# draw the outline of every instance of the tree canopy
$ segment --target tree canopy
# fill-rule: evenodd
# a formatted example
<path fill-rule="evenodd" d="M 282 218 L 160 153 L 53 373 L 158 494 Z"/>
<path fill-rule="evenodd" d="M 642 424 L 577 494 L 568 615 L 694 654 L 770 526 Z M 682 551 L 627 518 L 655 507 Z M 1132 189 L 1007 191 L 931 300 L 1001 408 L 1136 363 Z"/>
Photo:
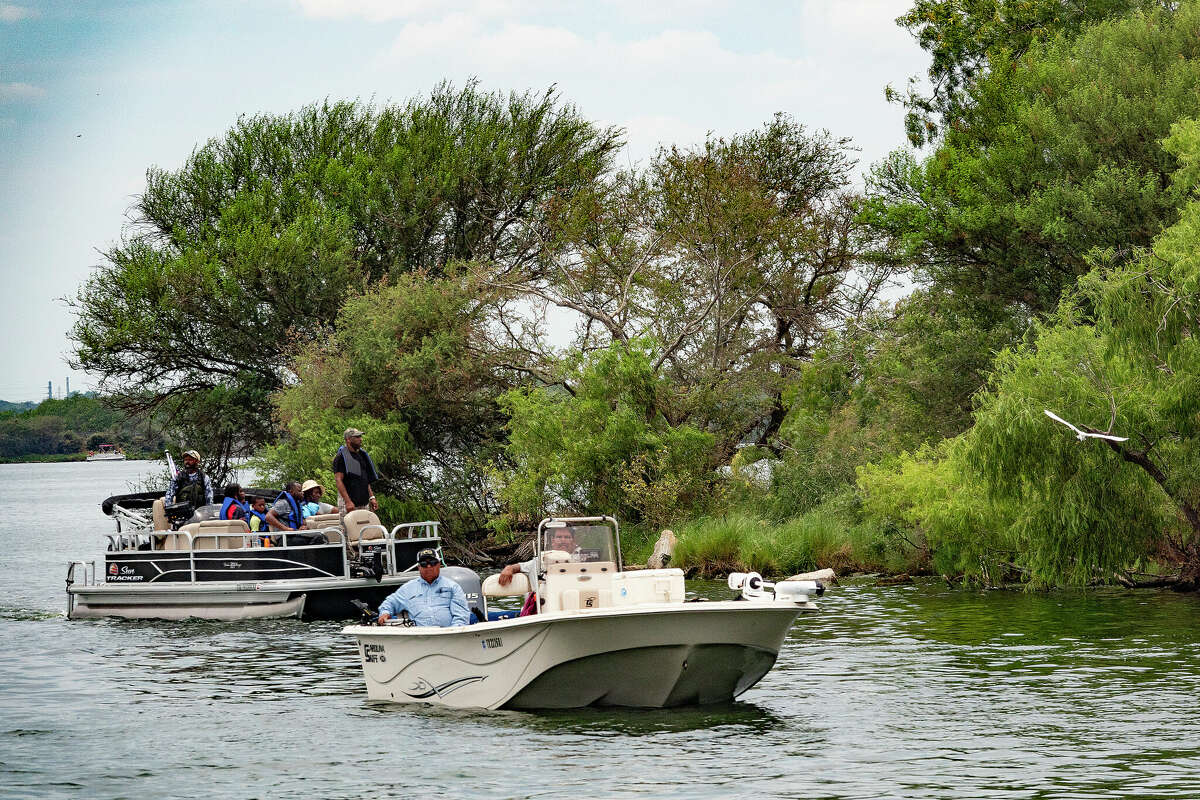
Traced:
<path fill-rule="evenodd" d="M 895 256 L 912 267 L 919 279 L 936 283 L 986 315 L 1015 307 L 1033 313 L 1052 312 L 1062 291 L 1089 269 L 1087 257 L 1092 248 L 1108 248 L 1126 257 L 1175 221 L 1182 199 L 1169 180 L 1178 161 L 1159 144 L 1175 121 L 1200 112 L 1200 40 L 1194 34 L 1200 24 L 1200 7 L 1184 3 L 1176 10 L 1156 10 L 1093 25 L 1074 38 L 1060 37 L 1032 48 L 1000 70 L 995 68 L 966 88 L 970 101 L 934 152 L 922 161 L 899 152 L 873 170 L 874 218 Z"/>
<path fill-rule="evenodd" d="M 537 253 L 546 202 L 569 197 L 605 170 L 620 140 L 617 130 L 596 128 L 550 91 L 540 94 L 484 94 L 472 84 L 458 90 L 446 85 L 404 106 L 379 108 L 348 102 L 316 104 L 287 115 L 242 117 L 229 132 L 198 149 L 179 170 L 149 169 L 146 188 L 136 201 L 134 222 L 75 297 L 74 365 L 99 377 L 103 387 L 134 407 L 163 407 L 170 412 L 180 439 L 204 449 L 216 464 L 276 436 L 268 397 L 287 383 L 289 360 L 296 347 L 327 333 L 345 301 L 381 279 L 420 269 L 436 277 L 453 258 L 484 258 L 517 265 Z"/>

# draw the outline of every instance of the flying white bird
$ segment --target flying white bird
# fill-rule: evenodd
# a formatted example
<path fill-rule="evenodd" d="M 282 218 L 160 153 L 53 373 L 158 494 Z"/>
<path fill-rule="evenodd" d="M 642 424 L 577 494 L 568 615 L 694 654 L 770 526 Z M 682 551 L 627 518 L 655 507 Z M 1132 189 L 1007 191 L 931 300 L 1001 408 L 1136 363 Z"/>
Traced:
<path fill-rule="evenodd" d="M 1043 410 L 1047 416 L 1071 429 L 1075 433 L 1076 437 L 1079 441 L 1083 441 L 1087 438 L 1097 438 L 1111 441 L 1120 442 L 1127 441 L 1129 437 L 1120 437 L 1103 433 L 1083 431 L 1055 414 L 1049 410 Z"/>

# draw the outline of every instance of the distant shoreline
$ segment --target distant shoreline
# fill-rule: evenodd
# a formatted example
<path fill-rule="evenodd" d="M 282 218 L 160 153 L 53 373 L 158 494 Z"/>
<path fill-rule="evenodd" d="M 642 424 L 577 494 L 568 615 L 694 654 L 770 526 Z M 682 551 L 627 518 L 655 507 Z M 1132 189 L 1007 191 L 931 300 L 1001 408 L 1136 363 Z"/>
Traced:
<path fill-rule="evenodd" d="M 80 462 L 87 460 L 87 453 L 70 453 L 68 454 L 32 454 L 16 457 L 0 457 L 0 464 L 43 463 Z M 161 460 L 162 456 L 141 453 L 133 455 L 127 454 L 126 461 L 144 461 Z M 105 462 L 92 462 L 96 463 L 107 463 Z"/>

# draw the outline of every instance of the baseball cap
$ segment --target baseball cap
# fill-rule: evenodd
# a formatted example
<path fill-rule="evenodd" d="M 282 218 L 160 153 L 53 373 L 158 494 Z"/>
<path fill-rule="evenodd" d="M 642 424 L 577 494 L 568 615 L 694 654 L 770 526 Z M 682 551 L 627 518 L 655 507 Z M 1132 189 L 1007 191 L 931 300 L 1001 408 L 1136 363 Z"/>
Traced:
<path fill-rule="evenodd" d="M 436 550 L 432 548 L 425 548 L 418 552 L 417 557 L 418 564 L 424 561 L 431 561 L 440 564 L 441 560 Z"/>
<path fill-rule="evenodd" d="M 197 451 L 193 450 L 186 450 L 182 455 L 183 458 L 189 457 L 195 458 L 198 462 L 200 459 L 200 455 Z"/>
<path fill-rule="evenodd" d="M 364 436 L 363 432 L 355 428 L 351 427 L 346 429 L 344 433 L 344 438 L 348 438 L 360 436 Z"/>

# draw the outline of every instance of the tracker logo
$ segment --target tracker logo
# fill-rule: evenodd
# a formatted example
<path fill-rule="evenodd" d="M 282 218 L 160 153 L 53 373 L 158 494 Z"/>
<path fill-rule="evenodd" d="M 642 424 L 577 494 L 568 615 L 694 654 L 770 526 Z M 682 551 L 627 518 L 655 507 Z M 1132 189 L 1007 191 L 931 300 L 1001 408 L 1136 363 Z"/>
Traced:
<path fill-rule="evenodd" d="M 109 565 L 108 573 L 111 575 L 118 575 L 118 565 L 115 563 Z"/>

